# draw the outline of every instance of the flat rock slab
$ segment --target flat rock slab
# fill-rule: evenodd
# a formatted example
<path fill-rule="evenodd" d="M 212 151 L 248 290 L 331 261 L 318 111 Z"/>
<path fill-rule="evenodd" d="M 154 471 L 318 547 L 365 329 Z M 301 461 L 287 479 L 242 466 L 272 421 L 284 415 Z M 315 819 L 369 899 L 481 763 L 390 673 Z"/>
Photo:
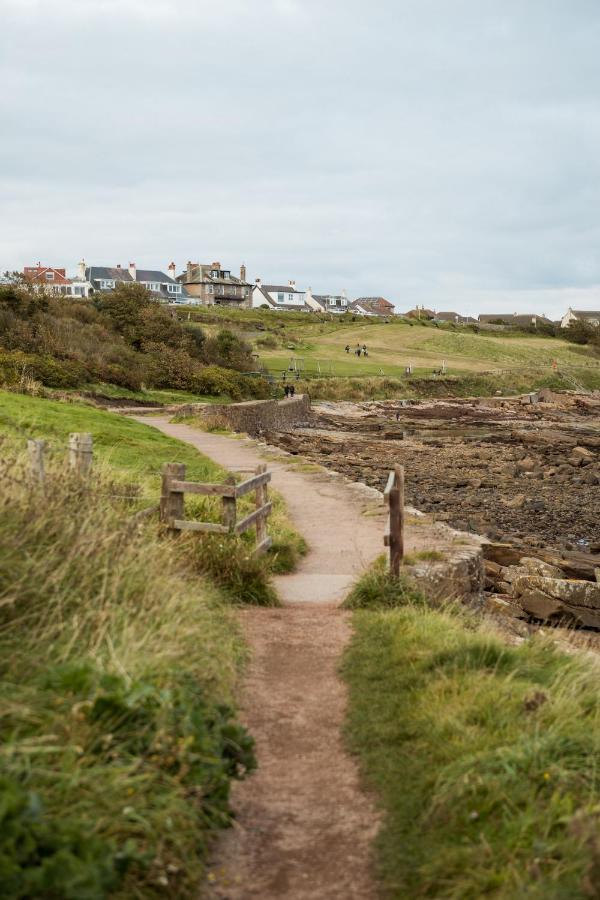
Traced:
<path fill-rule="evenodd" d="M 524 575 L 517 578 L 514 582 L 514 590 L 515 596 L 520 597 L 527 592 L 537 590 L 550 597 L 576 607 L 583 607 L 600 610 L 600 584 L 592 582 L 547 577 L 535 575 Z"/>

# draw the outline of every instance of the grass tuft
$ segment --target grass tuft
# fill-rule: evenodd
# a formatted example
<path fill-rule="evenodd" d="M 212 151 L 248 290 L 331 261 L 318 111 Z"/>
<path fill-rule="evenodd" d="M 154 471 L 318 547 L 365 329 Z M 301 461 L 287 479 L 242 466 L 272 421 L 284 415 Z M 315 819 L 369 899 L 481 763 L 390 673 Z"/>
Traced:
<path fill-rule="evenodd" d="M 389 609 L 408 604 L 421 604 L 425 602 L 421 594 L 409 581 L 405 576 L 394 577 L 389 573 L 386 557 L 382 555 L 359 579 L 342 605 L 347 609 Z"/>

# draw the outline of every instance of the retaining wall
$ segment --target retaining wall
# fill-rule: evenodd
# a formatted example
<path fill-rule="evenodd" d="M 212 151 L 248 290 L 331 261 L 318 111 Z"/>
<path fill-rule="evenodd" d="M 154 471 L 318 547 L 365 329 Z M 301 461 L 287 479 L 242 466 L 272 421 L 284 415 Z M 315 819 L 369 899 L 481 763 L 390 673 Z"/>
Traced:
<path fill-rule="evenodd" d="M 292 398 L 279 401 L 273 400 L 250 401 L 226 405 L 212 405 L 208 407 L 202 407 L 201 414 L 208 419 L 216 417 L 225 419 L 233 430 L 242 431 L 254 436 L 267 431 L 284 429 L 292 425 L 307 421 L 311 415 L 311 407 L 310 398 L 306 393 Z"/>

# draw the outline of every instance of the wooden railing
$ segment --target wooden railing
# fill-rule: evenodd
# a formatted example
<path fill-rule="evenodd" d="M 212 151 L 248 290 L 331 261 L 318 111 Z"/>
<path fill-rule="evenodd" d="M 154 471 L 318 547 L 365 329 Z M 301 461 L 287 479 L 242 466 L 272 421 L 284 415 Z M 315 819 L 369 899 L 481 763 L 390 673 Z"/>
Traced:
<path fill-rule="evenodd" d="M 404 467 L 397 464 L 389 474 L 387 483 L 384 493 L 384 502 L 389 506 L 389 516 L 387 528 L 384 537 L 384 546 L 389 547 L 390 565 L 390 573 L 394 576 L 398 576 L 400 572 L 400 567 L 404 554 Z"/>
<path fill-rule="evenodd" d="M 272 510 L 272 503 L 268 502 L 268 484 L 271 479 L 271 473 L 267 472 L 264 463 L 258 466 L 253 476 L 240 484 L 236 484 L 234 475 L 229 475 L 223 484 L 185 481 L 185 464 L 168 463 L 163 466 L 160 511 L 160 519 L 174 530 L 239 535 L 254 526 L 256 530 L 256 542 L 255 553 L 262 553 L 270 547 L 272 542 L 267 531 L 267 519 Z M 185 493 L 208 496 L 220 496 L 222 500 L 221 523 L 193 521 L 185 518 L 184 503 Z M 238 521 L 237 500 L 254 490 L 256 509 Z"/>

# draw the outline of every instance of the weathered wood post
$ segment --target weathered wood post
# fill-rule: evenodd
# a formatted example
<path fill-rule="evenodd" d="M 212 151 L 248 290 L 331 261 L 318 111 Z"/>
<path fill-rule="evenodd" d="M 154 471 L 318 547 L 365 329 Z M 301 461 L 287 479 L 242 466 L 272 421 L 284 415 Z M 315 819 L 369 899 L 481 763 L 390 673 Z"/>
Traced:
<path fill-rule="evenodd" d="M 256 523 L 256 544 L 257 548 L 261 546 L 268 536 L 266 516 L 258 516 Z M 258 486 L 255 493 L 255 506 L 257 510 L 266 505 L 268 501 L 268 488 L 266 483 Z M 266 464 L 259 464 L 256 470 L 256 475 L 266 474 L 267 468 Z"/>
<path fill-rule="evenodd" d="M 186 468 L 185 464 L 173 463 L 164 463 L 162 471 L 162 480 L 160 506 L 160 520 L 170 526 L 174 520 L 182 520 L 185 518 L 184 507 L 184 493 L 180 491 L 173 491 L 171 487 L 171 482 L 185 479 Z"/>
<path fill-rule="evenodd" d="M 235 496 L 231 497 L 222 496 L 222 524 L 227 527 L 232 534 L 235 530 L 237 513 L 236 507 L 237 501 Z M 235 475 L 228 475 L 225 480 L 225 484 L 235 485 Z"/>
<path fill-rule="evenodd" d="M 93 439 L 91 434 L 87 433 L 71 433 L 69 437 L 69 466 L 71 470 L 80 476 L 84 477 L 88 476 L 91 468 L 93 453 Z"/>
<path fill-rule="evenodd" d="M 396 464 L 394 468 L 394 479 L 393 486 L 389 493 L 389 535 L 390 557 L 390 573 L 397 577 L 400 573 L 400 566 L 404 553 L 404 467 Z"/>
<path fill-rule="evenodd" d="M 45 481 L 44 454 L 46 443 L 44 440 L 28 439 L 27 444 L 31 475 L 34 481 L 43 486 Z"/>

